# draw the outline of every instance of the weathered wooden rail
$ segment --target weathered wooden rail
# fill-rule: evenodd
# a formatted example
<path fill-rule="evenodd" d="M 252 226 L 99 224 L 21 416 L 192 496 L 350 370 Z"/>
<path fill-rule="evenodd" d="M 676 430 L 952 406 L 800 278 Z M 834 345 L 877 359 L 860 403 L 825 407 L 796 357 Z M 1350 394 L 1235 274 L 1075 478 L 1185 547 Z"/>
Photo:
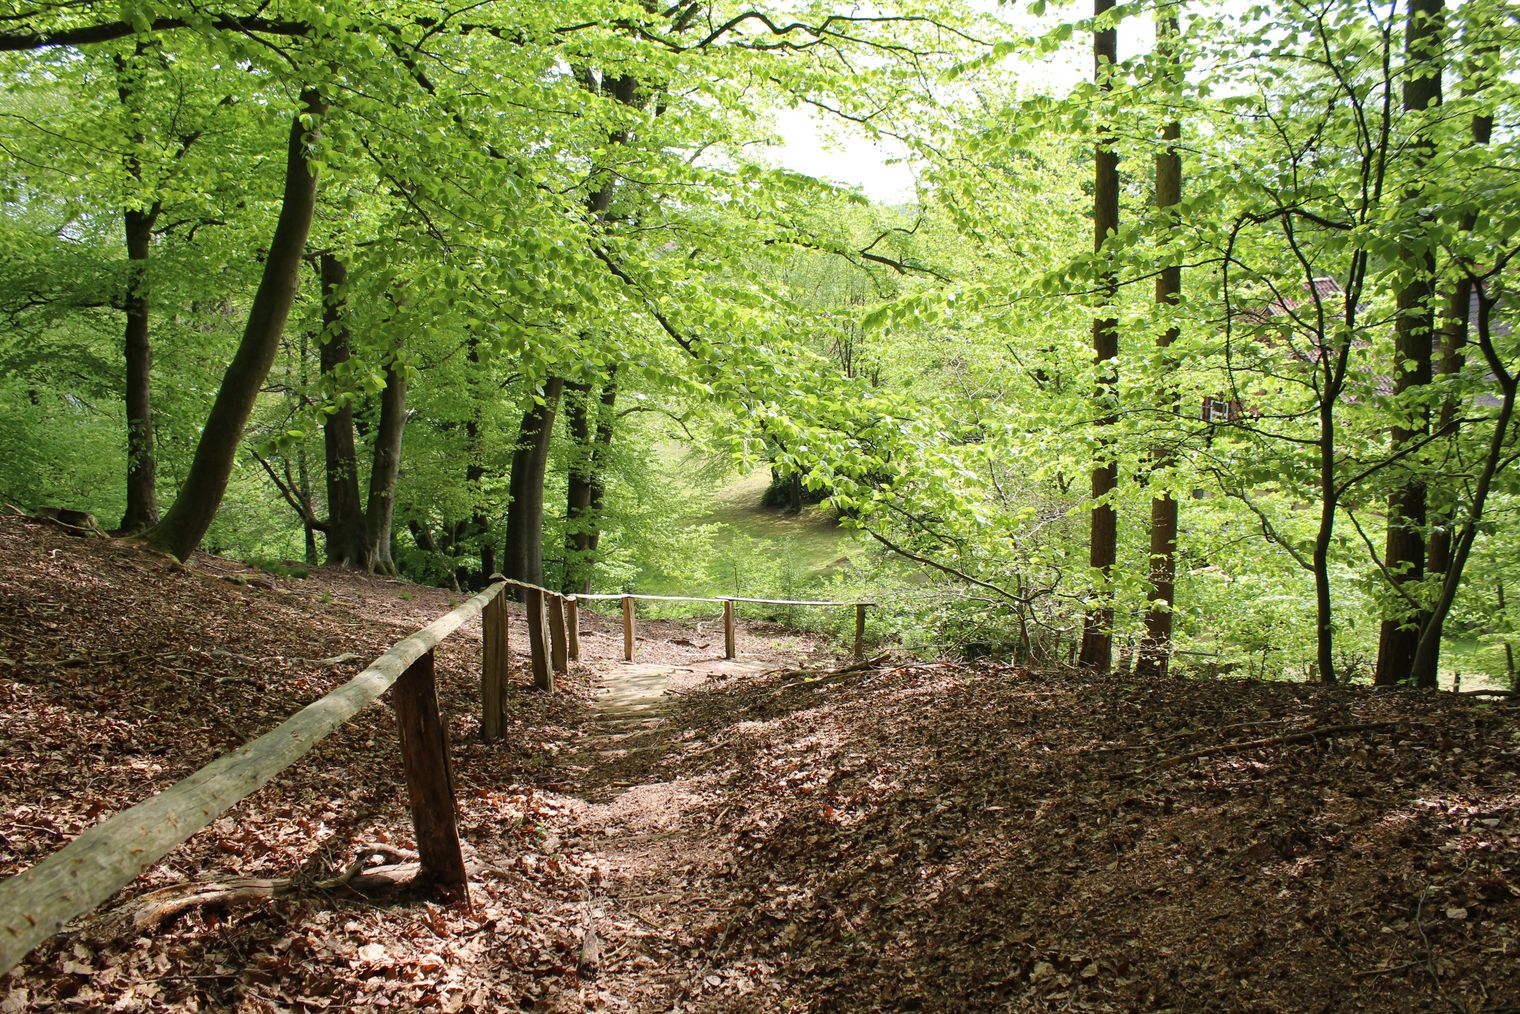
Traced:
<path fill-rule="evenodd" d="M 583 594 L 575 597 L 582 600 L 620 601 L 622 608 L 624 643 L 624 660 L 632 662 L 634 655 L 635 625 L 635 601 L 688 602 L 722 604 L 723 611 L 725 658 L 736 659 L 735 608 L 738 603 L 793 607 L 854 607 L 855 621 L 853 652 L 857 658 L 863 657 L 866 610 L 875 603 L 820 600 L 794 600 L 745 597 L 705 597 L 634 594 Z"/>
<path fill-rule="evenodd" d="M 468 881 L 457 829 L 455 796 L 445 728 L 438 710 L 433 663 L 433 648 L 473 617 L 484 612 L 483 686 L 505 687 L 507 659 L 503 582 L 495 581 L 479 594 L 390 648 L 350 681 L 292 715 L 275 729 L 216 759 L 168 789 L 97 824 L 42 862 L 0 883 L 0 976 L 71 920 L 98 907 L 176 847 L 286 769 L 393 686 L 403 764 L 419 857 L 418 879 L 467 904 Z"/>
<path fill-rule="evenodd" d="M 635 659 L 636 601 L 708 603 L 722 606 L 726 659 L 736 658 L 736 604 L 751 604 L 794 607 L 851 607 L 855 610 L 854 653 L 857 658 L 863 657 L 866 610 L 876 603 L 821 600 L 796 600 L 743 597 L 707 597 L 620 593 L 578 594 L 560 593 L 540 586 L 498 576 L 492 578 L 522 591 L 527 616 L 530 653 L 535 686 L 552 691 L 555 674 L 564 675 L 568 670 L 568 661 L 580 661 L 579 603 L 585 601 L 618 601 L 621 605 L 625 662 Z"/>
<path fill-rule="evenodd" d="M 482 617 L 481 735 L 488 743 L 503 736 L 509 669 L 508 616 L 503 588 L 513 585 L 523 592 L 534 687 L 552 693 L 555 675 L 567 673 L 569 660 L 580 660 L 579 602 L 586 599 L 621 602 L 625 662 L 634 658 L 636 600 L 722 604 L 726 658 L 736 658 L 735 609 L 741 603 L 784 606 L 855 607 L 855 656 L 863 657 L 865 614 L 871 603 L 749 598 L 716 598 L 623 594 L 566 595 L 495 574 L 485 590 L 387 650 L 350 681 L 295 713 L 273 730 L 220 757 L 158 794 L 93 826 L 44 861 L 0 883 L 0 976 L 71 920 L 94 910 L 168 853 L 277 776 L 392 687 L 406 784 L 419 857 L 417 880 L 468 904 L 468 878 L 457 829 L 457 809 L 446 733 L 437 702 L 433 652 L 437 645 L 478 614 Z"/>

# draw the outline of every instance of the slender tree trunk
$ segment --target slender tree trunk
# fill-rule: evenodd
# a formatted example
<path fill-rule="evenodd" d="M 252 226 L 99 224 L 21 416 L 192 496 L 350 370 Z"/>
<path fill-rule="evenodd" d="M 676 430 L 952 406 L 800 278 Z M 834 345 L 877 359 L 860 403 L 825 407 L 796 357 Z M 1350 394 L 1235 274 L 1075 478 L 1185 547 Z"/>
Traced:
<path fill-rule="evenodd" d="M 1329 565 L 1329 555 L 1338 500 L 1335 479 L 1335 432 L 1334 409 L 1335 398 L 1326 393 L 1320 399 L 1319 417 L 1320 518 L 1312 555 L 1316 610 L 1316 659 L 1319 681 L 1327 686 L 1337 683 L 1333 657 L 1333 612 Z"/>
<path fill-rule="evenodd" d="M 479 487 L 486 472 L 481 460 L 480 428 L 475 419 L 467 421 L 467 434 L 471 448 L 471 457 L 466 472 L 467 485 L 472 491 L 476 505 L 473 510 L 468 529 L 478 548 L 480 559 L 480 570 L 478 576 L 478 587 L 484 587 L 490 577 L 497 570 L 496 551 L 489 516 L 484 509 L 484 499 Z"/>
<path fill-rule="evenodd" d="M 1511 689 L 1520 689 L 1516 679 L 1517 671 L 1514 651 L 1512 643 L 1506 638 L 1503 645 L 1503 650 L 1505 659 L 1507 683 Z M 1507 609 L 1505 589 L 1504 582 L 1501 580 L 1496 582 L 1496 603 L 1498 614 L 1502 621 Z"/>
<path fill-rule="evenodd" d="M 298 501 L 308 507 L 301 512 L 304 541 L 304 560 L 309 565 L 316 565 L 318 561 L 316 542 L 316 534 L 319 523 L 310 509 L 311 493 L 308 454 L 304 439 L 299 446 L 297 454 L 297 471 Z M 297 373 L 299 389 L 303 394 L 309 390 L 309 333 L 302 328 L 299 344 Z"/>
<path fill-rule="evenodd" d="M 609 373 L 601 395 L 601 408 L 595 436 L 596 453 L 590 490 L 589 513 L 591 524 L 586 550 L 594 556 L 598 550 L 602 531 L 600 520 L 604 508 L 607 459 L 614 437 L 616 419 L 614 411 L 617 394 L 616 371 L 615 366 Z"/>
<path fill-rule="evenodd" d="M 140 532 L 158 523 L 159 515 L 156 493 L 156 465 L 151 394 L 150 293 L 149 266 L 152 231 L 161 206 L 156 204 L 148 212 L 127 209 L 124 213 L 125 234 L 129 265 L 125 305 L 126 317 L 124 340 L 125 379 L 125 403 L 127 426 L 127 458 L 126 509 L 119 528 L 126 533 Z"/>
<path fill-rule="evenodd" d="M 1429 619 L 1422 627 L 1412 668 L 1418 686 L 1432 688 L 1436 685 L 1440 648 L 1445 621 L 1455 600 L 1466 563 L 1480 528 L 1492 484 L 1507 456 L 1516 399 L 1517 378 L 1506 369 L 1492 342 L 1491 317 L 1493 299 L 1480 290 L 1478 296 L 1477 337 L 1486 362 L 1501 388 L 1502 396 L 1482 468 L 1476 478 L 1466 516 L 1453 538 L 1452 555 L 1438 594 L 1431 607 Z"/>
<path fill-rule="evenodd" d="M 466 470 L 466 480 L 473 504 L 469 530 L 478 550 L 480 562 L 476 585 L 483 588 L 497 569 L 496 552 L 490 517 L 486 510 L 481 484 L 486 472 L 484 465 L 485 449 L 482 436 L 481 418 L 486 399 L 475 396 L 471 415 L 465 423 L 469 458 Z M 471 364 L 471 377 L 480 376 L 480 355 L 478 338 L 472 333 L 468 340 L 468 359 Z"/>
<path fill-rule="evenodd" d="M 562 585 L 565 591 L 587 593 L 592 590 L 595 551 L 599 542 L 606 456 L 613 437 L 614 408 L 617 395 L 616 369 L 613 365 L 602 388 L 594 430 L 591 421 L 590 384 L 569 385 L 572 395 L 569 401 L 570 415 L 568 421 L 570 435 L 575 445 L 575 458 L 568 475 L 566 553 L 566 565 Z"/>
<path fill-rule="evenodd" d="M 1117 486 L 1117 464 L 1113 439 L 1107 432 L 1115 421 L 1114 409 L 1117 392 L 1114 363 L 1118 354 L 1117 320 L 1110 315 L 1093 320 L 1093 343 L 1097 382 L 1095 397 L 1099 413 L 1094 422 L 1096 445 L 1091 480 L 1092 501 L 1089 562 L 1098 584 L 1098 598 L 1085 619 L 1079 662 L 1085 668 L 1107 672 L 1112 663 L 1114 610 L 1111 579 L 1117 552 L 1117 516 L 1110 499 Z M 1097 287 L 1110 307 L 1117 298 L 1117 276 L 1112 268 L 1101 261 L 1105 246 L 1119 225 L 1118 156 L 1112 145 L 1112 136 L 1106 128 L 1101 128 L 1095 153 L 1094 247 L 1099 256 Z M 1105 95 L 1111 90 L 1110 76 L 1116 60 L 1117 33 L 1113 27 L 1103 27 L 1094 31 L 1095 78 Z M 1100 18 L 1114 7 L 1114 0 L 1094 0 L 1094 15 Z"/>
<path fill-rule="evenodd" d="M 1468 338 L 1468 315 L 1472 292 L 1471 282 L 1464 278 L 1453 287 L 1445 307 L 1446 319 L 1442 334 L 1440 355 L 1433 367 L 1433 375 L 1457 376 L 1465 364 L 1465 348 Z M 1444 575 L 1450 564 L 1451 532 L 1455 511 L 1453 490 L 1441 490 L 1431 511 L 1425 570 L 1429 575 Z M 1458 399 L 1447 396 L 1439 408 L 1438 427 L 1454 443 L 1457 436 L 1457 423 L 1461 407 Z M 1463 231 L 1470 231 L 1475 223 L 1475 215 L 1464 216 Z"/>
<path fill-rule="evenodd" d="M 136 534 L 159 523 L 151 387 L 150 312 L 151 308 L 150 267 L 152 232 L 163 207 L 161 201 L 155 201 L 145 211 L 129 206 L 123 212 L 128 267 L 124 307 L 126 315 L 123 346 L 125 374 L 125 403 L 127 450 L 126 507 L 119 528 L 125 534 Z M 119 101 L 134 121 L 140 88 L 130 76 L 132 66 L 120 55 L 115 58 Z M 142 168 L 136 152 L 145 139 L 139 129 L 134 131 L 124 165 L 129 175 L 139 186 L 142 181 Z M 136 43 L 135 58 L 140 61 L 147 49 L 145 42 Z"/>
<path fill-rule="evenodd" d="M 352 396 L 344 388 L 349 385 L 339 374 L 351 357 L 351 337 L 343 289 L 347 282 L 346 264 L 335 255 L 325 253 L 319 258 L 323 301 L 323 331 L 320 359 L 324 395 L 335 408 L 324 419 L 324 438 L 328 524 L 326 536 L 326 553 L 328 563 L 357 568 L 367 567 L 367 524 L 359 486 Z"/>
<path fill-rule="evenodd" d="M 311 516 L 307 515 L 302 517 L 304 541 L 304 560 L 309 565 L 316 565 L 318 561 L 316 538 L 317 529 Z M 299 485 L 301 502 L 310 504 L 310 491 L 308 457 L 304 444 L 298 451 L 297 462 L 297 478 Z"/>
<path fill-rule="evenodd" d="M 376 431 L 366 516 L 367 566 L 374 573 L 394 574 L 396 570 L 392 555 L 392 533 L 395 491 L 399 470 L 406 419 L 407 382 L 399 348 L 387 363 L 384 389 L 381 396 L 380 416 Z"/>
<path fill-rule="evenodd" d="M 543 384 L 542 403 L 536 402 L 523 414 L 509 482 L 510 501 L 508 509 L 504 558 L 507 577 L 538 585 L 543 585 L 542 538 L 545 476 L 555 415 L 564 384 L 563 377 L 551 377 Z"/>
<path fill-rule="evenodd" d="M 317 175 L 307 164 L 306 149 L 316 132 L 315 122 L 309 132 L 300 117 L 321 118 L 327 105 L 313 89 L 302 93 L 300 113 L 293 119 L 287 153 L 286 178 L 281 210 L 243 336 L 207 418 L 191 466 L 171 508 L 159 523 L 144 534 L 148 543 L 186 560 L 203 538 L 221 504 L 246 424 L 278 350 L 280 337 L 298 288 L 301 260 L 315 207 Z"/>
<path fill-rule="evenodd" d="M 1469 342 L 1474 288 L 1470 278 L 1463 276 L 1454 285 L 1446 302 L 1440 356 L 1434 368 L 1435 374 L 1453 377 L 1460 374 L 1465 364 L 1465 352 Z M 1443 579 L 1450 568 L 1453 532 L 1457 507 L 1455 489 L 1437 485 L 1427 549 L 1426 570 L 1429 575 Z M 1438 426 L 1450 442 L 1456 443 L 1462 403 L 1456 396 L 1448 395 L 1439 407 Z M 1485 147 L 1490 142 L 1493 125 L 1493 116 L 1481 113 L 1473 116 L 1470 129 L 1472 144 Z M 1459 235 L 1467 235 L 1476 227 L 1477 209 L 1470 209 L 1463 214 L 1458 227 Z M 1483 75 L 1479 73 L 1469 78 L 1466 90 L 1468 95 L 1477 94 L 1486 84 Z M 1412 674 L 1417 682 L 1429 680 L 1429 675 L 1417 670 Z M 1487 55 L 1488 51 L 1480 49 L 1480 55 Z"/>
<path fill-rule="evenodd" d="M 1136 669 L 1137 675 L 1152 678 L 1166 676 L 1169 667 L 1175 596 L 1176 547 L 1178 531 L 1178 503 L 1169 490 L 1163 490 L 1152 498 L 1150 532 L 1150 586 L 1145 621 L 1146 635 L 1141 644 Z M 1155 157 L 1155 185 L 1157 210 L 1171 233 L 1176 231 L 1175 210 L 1181 199 L 1182 169 L 1178 141 L 1181 135 L 1180 123 L 1173 119 L 1163 127 L 1162 138 L 1167 147 Z M 1179 30 L 1176 8 L 1159 8 L 1157 16 L 1157 51 L 1164 63 L 1163 82 L 1167 95 L 1175 97 L 1180 76 L 1174 51 Z M 1181 291 L 1181 266 L 1169 263 L 1156 278 L 1155 301 L 1159 309 L 1167 313 L 1178 303 Z M 1177 326 L 1171 325 L 1157 339 L 1166 378 L 1172 375 L 1169 349 L 1179 334 Z M 1180 409 L 1179 391 L 1169 381 L 1163 381 L 1166 408 L 1176 414 Z M 1151 454 L 1156 466 L 1167 470 L 1175 462 L 1170 448 L 1156 448 Z"/>
<path fill-rule="evenodd" d="M 1395 392 L 1397 396 L 1430 385 L 1432 377 L 1432 351 L 1437 335 L 1433 312 L 1436 266 L 1433 250 L 1411 251 L 1406 260 L 1418 266 L 1416 276 L 1397 293 L 1397 320 Z M 1401 487 L 1390 494 L 1384 563 L 1396 585 L 1420 596 L 1426 558 L 1427 488 L 1417 471 L 1412 470 Z M 1440 105 L 1442 80 L 1440 49 L 1444 18 L 1443 0 L 1410 0 L 1406 21 L 1406 67 L 1426 70 L 1419 75 L 1407 71 L 1403 87 L 1403 107 L 1406 113 L 1419 113 Z M 1422 628 L 1429 615 L 1423 609 L 1413 610 L 1401 600 L 1394 614 L 1382 619 L 1375 684 L 1394 685 L 1410 676 Z M 1395 452 L 1430 434 L 1429 412 L 1422 408 L 1413 418 L 1394 427 L 1391 436 Z M 1422 171 L 1432 155 L 1429 139 L 1421 133 L 1412 149 L 1415 168 Z M 1409 399 L 1398 398 L 1403 406 Z"/>
<path fill-rule="evenodd" d="M 590 591 L 592 564 L 588 555 L 591 489 L 594 472 L 591 400 L 591 385 L 585 381 L 566 384 L 567 434 L 573 446 L 573 456 L 567 476 L 565 556 L 561 585 L 564 592 Z"/>

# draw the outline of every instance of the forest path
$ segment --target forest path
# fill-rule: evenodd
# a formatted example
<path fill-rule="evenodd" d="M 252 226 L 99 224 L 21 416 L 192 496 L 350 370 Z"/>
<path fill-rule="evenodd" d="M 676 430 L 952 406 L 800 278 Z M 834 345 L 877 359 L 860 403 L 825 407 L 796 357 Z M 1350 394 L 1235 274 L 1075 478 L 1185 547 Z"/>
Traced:
<path fill-rule="evenodd" d="M 712 970 L 691 960 L 723 918 L 699 885 L 723 868 L 727 853 L 715 845 L 710 826 L 689 817 L 704 795 L 695 780 L 674 775 L 663 762 L 695 736 L 670 714 L 677 697 L 716 683 L 760 675 L 805 662 L 808 649 L 792 637 L 755 639 L 740 659 L 713 657 L 647 662 L 597 662 L 591 668 L 597 679 L 578 740 L 558 757 L 560 791 L 582 802 L 559 847 L 589 857 L 590 874 L 584 903 L 579 980 L 575 988 L 540 999 L 539 1011 L 664 1011 L 681 1008 L 697 995 Z"/>

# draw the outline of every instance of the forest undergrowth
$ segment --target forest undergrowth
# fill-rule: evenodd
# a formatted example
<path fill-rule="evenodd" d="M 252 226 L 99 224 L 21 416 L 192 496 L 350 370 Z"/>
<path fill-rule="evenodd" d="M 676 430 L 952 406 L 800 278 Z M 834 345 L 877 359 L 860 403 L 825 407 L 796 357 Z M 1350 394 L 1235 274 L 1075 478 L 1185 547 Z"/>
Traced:
<path fill-rule="evenodd" d="M 1048 1010 L 1504 1010 L 1520 1005 L 1520 715 L 1512 704 L 1449 695 L 1236 680 L 1152 680 L 886 657 L 852 668 L 823 645 L 764 624 L 741 629 L 742 667 L 724 669 L 711 627 L 653 622 L 640 626 L 640 673 L 670 673 L 635 722 L 611 730 L 596 693 L 628 678 L 615 625 L 583 612 L 585 659 L 551 699 L 514 680 L 505 740 L 488 748 L 477 738 L 478 627 L 472 624 L 440 649 L 439 674 L 472 887 L 469 910 L 414 897 L 382 902 L 319 886 L 370 846 L 403 852 L 412 844 L 389 706 L 374 707 L 0 981 L 0 1010 Z M 56 526 L 5 518 L 0 534 L 0 875 L 33 865 L 92 823 L 159 790 L 345 680 L 385 647 L 457 602 L 445 591 L 328 569 L 290 580 L 205 555 L 183 566 L 124 542 L 72 537 Z M 294 878 L 282 897 L 188 910 L 150 928 L 133 924 L 144 897 L 211 878 Z"/>

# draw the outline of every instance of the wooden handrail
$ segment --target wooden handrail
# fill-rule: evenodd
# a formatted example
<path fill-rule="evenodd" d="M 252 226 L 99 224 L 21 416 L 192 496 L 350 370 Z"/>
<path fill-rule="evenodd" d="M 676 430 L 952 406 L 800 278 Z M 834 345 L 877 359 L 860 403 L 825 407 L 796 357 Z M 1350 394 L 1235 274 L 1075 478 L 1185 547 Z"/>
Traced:
<path fill-rule="evenodd" d="M 854 654 L 859 660 L 864 658 L 865 619 L 866 609 L 876 603 L 817 600 L 788 600 L 733 596 L 713 598 L 709 597 L 601 593 L 554 596 L 574 614 L 578 615 L 575 605 L 581 600 L 620 601 L 621 607 L 625 662 L 633 662 L 636 638 L 634 602 L 638 600 L 651 601 L 692 602 L 721 604 L 723 608 L 724 656 L 728 659 L 736 659 L 735 603 L 782 606 L 829 607 L 852 607 L 854 611 Z"/>
<path fill-rule="evenodd" d="M 214 760 L 171 787 L 95 825 L 39 864 L 0 882 L 0 975 L 5 973 L 70 920 L 93 910 L 180 844 L 289 767 L 382 694 L 433 651 L 436 645 L 482 611 L 503 589 L 499 581 L 437 620 L 394 645 L 348 682 L 295 713 L 271 731 Z M 450 793 L 448 821 L 453 825 L 452 797 Z M 428 658 L 428 682 L 431 686 L 431 666 Z"/>
<path fill-rule="evenodd" d="M 627 599 L 642 601 L 673 601 L 721 604 L 727 602 L 789 606 L 804 606 L 837 607 L 862 605 L 873 606 L 878 605 L 870 601 L 792 600 L 757 598 L 737 596 L 709 597 L 659 595 L 637 593 L 623 594 L 607 593 L 583 594 L 577 593 L 574 597 L 581 601 L 609 601 Z"/>
<path fill-rule="evenodd" d="M 498 574 L 491 579 L 519 589 L 539 592 L 544 595 L 581 601 L 619 601 L 625 599 L 641 601 L 672 601 L 720 604 L 726 602 L 791 606 L 816 606 L 820 607 L 863 606 L 873 607 L 878 604 L 872 601 L 814 600 L 791 600 L 733 596 L 708 597 L 630 593 L 563 593 L 535 584 L 505 577 Z"/>
<path fill-rule="evenodd" d="M 617 601 L 621 603 L 625 662 L 634 661 L 635 637 L 634 601 L 685 602 L 722 605 L 725 636 L 725 658 L 736 658 L 734 603 L 794 607 L 853 607 L 855 611 L 854 655 L 863 659 L 866 608 L 878 605 L 869 601 L 793 600 L 734 596 L 710 597 L 624 593 L 559 593 L 541 586 L 495 574 L 491 579 L 523 590 L 529 617 L 530 646 L 536 685 L 552 690 L 554 672 L 565 673 L 568 660 L 579 660 L 579 601 Z M 543 646 L 546 642 L 552 645 L 552 661 Z"/>

